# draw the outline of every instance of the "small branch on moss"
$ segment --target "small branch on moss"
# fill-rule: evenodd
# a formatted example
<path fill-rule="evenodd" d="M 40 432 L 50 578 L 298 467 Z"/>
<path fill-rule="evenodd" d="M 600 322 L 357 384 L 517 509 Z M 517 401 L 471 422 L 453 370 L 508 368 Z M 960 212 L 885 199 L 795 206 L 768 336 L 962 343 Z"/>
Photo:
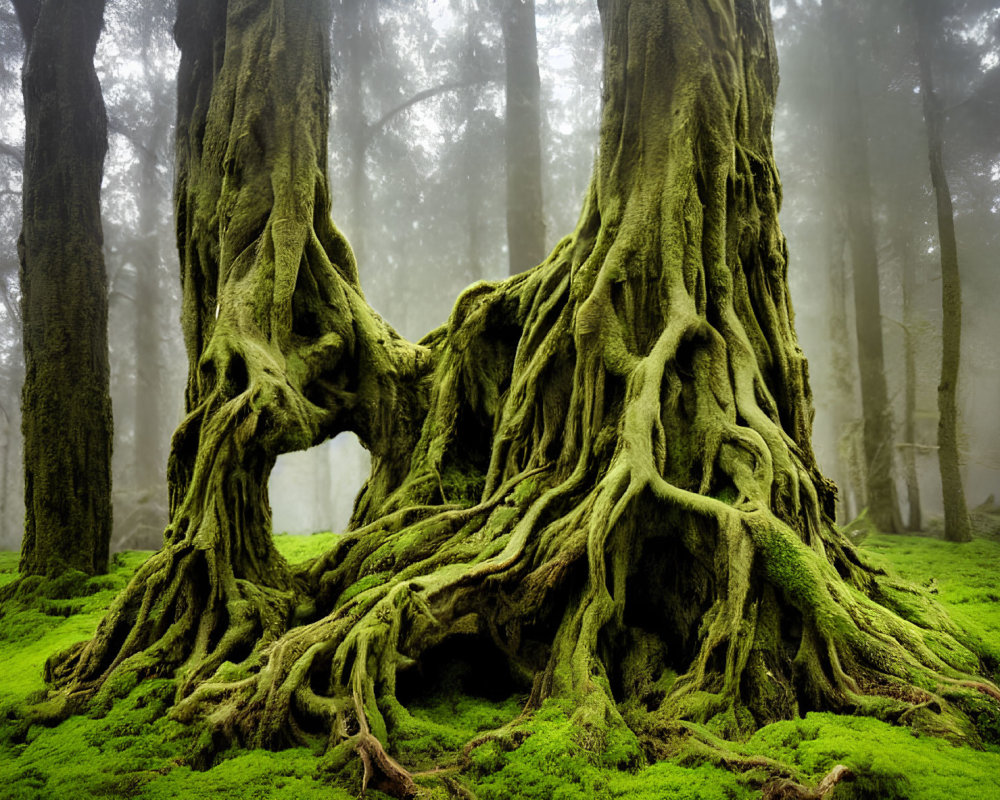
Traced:
<path fill-rule="evenodd" d="M 416 787 L 409 773 L 388 755 L 378 739 L 369 733 L 362 733 L 356 747 L 364 767 L 363 790 L 370 787 L 403 800 L 416 796 Z"/>
<path fill-rule="evenodd" d="M 763 786 L 763 800 L 824 800 L 830 796 L 837 784 L 844 780 L 849 780 L 853 778 L 853 774 L 845 765 L 836 765 L 821 781 L 815 789 L 810 788 L 786 779 L 772 779 Z"/>

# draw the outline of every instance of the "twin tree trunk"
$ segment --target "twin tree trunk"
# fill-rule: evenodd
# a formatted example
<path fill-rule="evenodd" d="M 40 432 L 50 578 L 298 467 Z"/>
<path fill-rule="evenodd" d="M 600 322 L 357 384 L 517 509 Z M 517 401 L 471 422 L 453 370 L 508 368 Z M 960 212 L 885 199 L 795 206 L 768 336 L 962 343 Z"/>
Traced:
<path fill-rule="evenodd" d="M 212 726 L 223 738 L 266 747 L 325 738 L 332 764 L 359 753 L 367 783 L 402 796 L 414 792 L 413 780 L 388 754 L 395 732 L 420 730 L 397 693 L 397 677 L 449 654 L 499 664 L 535 706 L 548 696 L 566 698 L 595 743 L 626 722 L 651 742 L 677 732 L 677 720 L 715 720 L 731 734 L 815 708 L 850 709 L 958 725 L 936 687 L 961 687 L 981 666 L 932 607 L 900 603 L 919 623 L 902 619 L 878 603 L 893 598 L 832 525 L 834 494 L 812 458 L 806 365 L 795 339 L 786 281 L 786 248 L 777 223 L 780 190 L 770 140 L 777 74 L 767 1 L 609 0 L 600 4 L 606 44 L 601 149 L 578 225 L 540 266 L 499 283 L 477 283 L 460 296 L 448 322 L 415 345 L 400 339 L 364 302 L 350 248 L 330 220 L 325 152 L 328 71 L 324 4 L 304 0 L 234 3 L 181 0 L 176 34 L 180 50 L 177 211 L 189 360 L 188 415 L 175 435 L 170 466 L 171 520 L 163 550 L 150 558 L 113 605 L 94 638 L 49 661 L 48 675 L 67 707 L 127 690 L 136 675 L 173 673 L 179 678 L 176 717 Z M 354 430 L 372 453 L 372 472 L 357 503 L 351 529 L 317 560 L 289 568 L 271 546 L 266 475 L 279 453 L 315 444 L 343 430 Z"/>
<path fill-rule="evenodd" d="M 22 231 L 19 244 L 25 378 L 22 396 L 26 518 L 19 570 L 23 573 L 51 575 L 72 568 L 92 574 L 106 571 L 112 522 L 110 497 L 112 428 L 107 339 L 107 292 L 100 211 L 100 192 L 107 141 L 107 119 L 93 58 L 103 19 L 104 0 L 15 0 L 14 4 L 26 43 L 23 83 L 26 124 Z"/>

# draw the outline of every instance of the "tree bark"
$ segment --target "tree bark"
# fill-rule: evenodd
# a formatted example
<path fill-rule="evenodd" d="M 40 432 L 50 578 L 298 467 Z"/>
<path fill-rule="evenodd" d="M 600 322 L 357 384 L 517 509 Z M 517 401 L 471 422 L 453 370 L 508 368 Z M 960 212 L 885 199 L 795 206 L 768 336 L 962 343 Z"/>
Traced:
<path fill-rule="evenodd" d="M 923 0 L 911 0 L 917 26 L 916 50 L 920 73 L 920 85 L 928 143 L 930 172 L 936 200 L 942 283 L 942 350 L 941 377 L 938 389 L 938 452 L 945 517 L 945 539 L 956 542 L 967 542 L 972 540 L 971 525 L 964 493 L 958 448 L 958 418 L 957 395 L 961 349 L 962 307 L 961 283 L 951 195 L 943 161 L 943 133 L 944 115 L 935 91 L 931 63 L 932 11 Z"/>
<path fill-rule="evenodd" d="M 111 530 L 111 460 L 112 430 L 107 341 L 107 285 L 103 258 L 100 195 L 104 157 L 107 149 L 107 120 L 93 58 L 103 19 L 104 0 L 14 0 L 27 46 L 23 75 L 26 126 L 22 232 L 19 242 L 23 335 L 26 373 L 22 398 L 26 515 L 20 565 L 21 573 L 50 575 L 72 568 L 91 574 L 106 571 Z"/>
<path fill-rule="evenodd" d="M 878 260 L 871 197 L 871 182 L 868 163 L 868 147 L 861 105 L 856 46 L 841 0 L 834 0 L 823 5 L 830 42 L 831 73 L 833 81 L 835 140 L 838 144 L 841 179 L 841 201 L 846 209 L 848 241 L 853 269 L 854 298 L 864 433 L 867 503 L 871 520 L 880 531 L 899 534 L 903 529 L 893 472 L 893 427 L 885 374 Z"/>
<path fill-rule="evenodd" d="M 110 675 L 181 669 L 181 695 L 227 660 L 243 661 L 258 643 L 272 641 L 290 623 L 297 599 L 289 568 L 273 547 L 266 491 L 268 475 L 279 453 L 311 447 L 347 428 L 356 431 L 376 457 L 401 462 L 412 443 L 403 427 L 421 389 L 407 386 L 425 367 L 425 349 L 402 342 L 363 301 L 352 251 L 330 219 L 326 167 L 329 66 L 326 39 L 330 19 L 324 4 L 285 0 L 246 9 L 236 3 L 181 0 L 174 34 L 183 53 L 178 81 L 176 209 L 182 284 L 182 323 L 189 364 L 185 418 L 174 435 L 168 469 L 170 516 L 163 549 L 146 561 L 109 611 L 92 641 L 66 651 L 47 665 L 49 679 L 68 688 L 63 696 L 69 707 L 99 690 L 116 691 Z"/>
<path fill-rule="evenodd" d="M 540 81 L 538 63 L 534 0 L 500 0 L 506 68 L 506 131 L 505 135 L 507 186 L 507 232 L 510 275 L 515 275 L 539 264 L 545 256 L 545 230 L 543 208 L 542 183 Z"/>
<path fill-rule="evenodd" d="M 276 0 L 250 8 L 185 0 L 176 31 L 182 54 L 177 205 L 190 365 L 189 415 L 174 438 L 170 488 L 175 502 L 167 544 L 121 595 L 91 642 L 53 660 L 48 673 L 65 699 L 114 692 L 133 676 L 182 668 L 176 718 L 212 726 L 222 740 L 274 747 L 322 736 L 331 766 L 359 754 L 368 785 L 404 798 L 415 791 L 411 776 L 389 754 L 390 732 L 422 730 L 406 709 L 397 678 L 442 654 L 494 663 L 538 705 L 547 696 L 571 702 L 581 734 L 597 742 L 627 727 L 660 742 L 684 728 L 677 720 L 713 721 L 728 735 L 816 707 L 923 718 L 957 732 L 964 718 L 949 708 L 934 716 L 929 686 L 965 687 L 979 665 L 954 628 L 929 603 L 897 602 L 899 616 L 878 603 L 897 599 L 832 525 L 833 489 L 819 474 L 810 444 L 811 406 L 805 363 L 792 326 L 784 241 L 777 224 L 780 190 L 770 139 L 777 77 L 767 1 L 607 0 L 600 5 L 605 33 L 605 95 L 600 153 L 578 226 L 539 267 L 497 283 L 476 283 L 459 297 L 448 324 L 413 345 L 399 339 L 363 301 L 350 248 L 330 221 L 324 154 L 327 76 L 322 6 L 305 0 Z M 264 485 L 276 452 L 306 446 L 344 429 L 355 430 L 373 453 L 372 473 L 355 508 L 356 525 L 324 556 L 288 571 L 269 543 Z"/>

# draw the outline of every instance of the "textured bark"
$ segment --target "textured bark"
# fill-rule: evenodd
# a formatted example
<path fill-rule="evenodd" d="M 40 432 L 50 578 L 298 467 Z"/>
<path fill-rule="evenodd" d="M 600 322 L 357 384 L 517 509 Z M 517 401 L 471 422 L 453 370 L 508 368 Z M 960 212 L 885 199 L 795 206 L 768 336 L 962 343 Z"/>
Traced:
<path fill-rule="evenodd" d="M 100 191 L 107 140 L 107 120 L 93 58 L 103 19 L 104 0 L 16 0 L 15 5 L 27 46 L 23 74 L 26 127 L 22 233 L 19 242 L 25 380 L 22 394 L 26 517 L 19 570 L 24 574 L 53 574 L 72 568 L 91 574 L 106 571 L 112 522 L 110 501 L 112 428 L 107 341 L 107 292 L 100 211 Z"/>
<path fill-rule="evenodd" d="M 421 365 L 423 349 L 403 343 L 362 300 L 352 250 L 330 221 L 325 148 L 329 68 L 325 45 L 329 21 L 324 5 L 302 2 L 243 4 L 181 2 L 175 34 L 182 51 L 178 106 L 176 207 L 183 296 L 182 320 L 190 368 L 186 393 L 187 416 L 174 435 L 169 466 L 170 520 L 163 549 L 146 562 L 114 604 L 91 642 L 66 652 L 48 665 L 49 678 L 66 689 L 67 699 L 88 697 L 101 686 L 112 692 L 122 685 L 111 676 L 182 668 L 182 693 L 225 661 L 242 661 L 255 645 L 270 641 L 287 626 L 295 605 L 292 577 L 272 542 L 266 480 L 278 453 L 310 447 L 349 427 L 372 445 L 376 458 L 411 444 L 392 430 L 396 420 L 405 419 L 406 380 Z"/>
<path fill-rule="evenodd" d="M 360 755 L 366 784 L 402 797 L 415 791 L 410 775 L 388 752 L 391 731 L 421 729 L 401 701 L 396 679 L 444 654 L 499 664 L 538 702 L 552 696 L 573 702 L 581 735 L 597 742 L 626 723 L 652 743 L 711 719 L 731 735 L 814 708 L 863 711 L 969 737 L 975 734 L 931 687 L 972 686 L 978 659 L 933 606 L 898 602 L 901 618 L 878 603 L 898 598 L 891 582 L 879 582 L 832 524 L 833 490 L 817 470 L 810 443 L 810 401 L 805 362 L 796 342 L 786 280 L 786 247 L 777 223 L 780 190 L 770 142 L 776 73 L 767 2 L 604 1 L 605 93 L 600 154 L 578 226 L 539 267 L 498 283 L 476 283 L 459 297 L 448 323 L 413 346 L 397 338 L 363 301 L 350 250 L 330 221 L 323 151 L 327 74 L 319 3 L 279 0 L 236 8 L 187 1 L 176 32 L 182 52 L 178 208 L 190 354 L 189 417 L 175 436 L 171 484 L 176 503 L 167 546 L 122 594 L 92 642 L 50 664 L 63 697 L 116 691 L 130 674 L 184 668 L 175 717 L 211 726 L 219 739 L 272 747 L 321 740 L 329 767 Z M 308 445 L 341 429 L 356 430 L 373 453 L 373 470 L 355 509 L 354 527 L 326 555 L 288 572 L 269 544 L 264 492 L 268 464 L 280 450 Z"/>
<path fill-rule="evenodd" d="M 834 0 L 823 5 L 827 28 L 830 33 L 830 54 L 834 101 L 837 109 L 834 117 L 841 185 L 840 199 L 846 209 L 848 242 L 851 255 L 864 433 L 867 502 L 870 518 L 879 530 L 890 533 L 902 532 L 903 528 L 893 473 L 893 427 L 885 374 L 878 260 L 872 208 L 867 139 L 862 114 L 855 39 L 847 22 L 842 0 Z"/>
<path fill-rule="evenodd" d="M 930 172 L 936 200 L 942 283 L 942 350 L 941 377 L 938 389 L 938 451 L 945 517 L 945 539 L 956 542 L 972 541 L 972 531 L 962 483 L 958 445 L 958 415 L 957 398 L 961 345 L 962 309 L 961 284 L 951 195 L 943 161 L 943 133 L 944 115 L 935 91 L 931 61 L 932 15 L 934 11 L 922 0 L 911 0 L 917 24 L 917 56 L 919 65 L 921 94 L 928 140 Z"/>
<path fill-rule="evenodd" d="M 500 6 L 506 68 L 506 130 L 505 135 L 507 186 L 507 232 L 510 275 L 515 275 L 539 264 L 545 256 L 545 232 L 542 190 L 540 80 L 539 75 L 534 0 L 500 0 Z"/>

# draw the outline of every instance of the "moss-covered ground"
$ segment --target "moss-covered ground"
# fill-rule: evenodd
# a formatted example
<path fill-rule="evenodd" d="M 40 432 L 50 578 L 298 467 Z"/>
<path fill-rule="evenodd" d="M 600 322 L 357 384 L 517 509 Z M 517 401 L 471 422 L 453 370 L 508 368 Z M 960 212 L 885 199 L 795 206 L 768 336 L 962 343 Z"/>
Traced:
<path fill-rule="evenodd" d="M 206 770 L 196 754 L 205 751 L 194 732 L 166 716 L 173 689 L 168 680 L 146 680 L 102 717 L 76 716 L 53 728 L 25 723 L 16 711 L 42 695 L 42 667 L 48 655 L 91 635 L 108 603 L 148 553 L 118 554 L 110 574 L 89 580 L 77 573 L 53 581 L 29 580 L 0 609 L 0 799 L 77 800 L 83 798 L 232 798 L 349 800 L 358 796 L 358 782 L 339 784 L 345 773 L 331 777 L 319 749 L 299 748 L 279 752 L 229 751 Z M 596 746 L 571 724 L 566 708 L 549 701 L 526 724 L 532 734 L 486 738 L 457 764 L 453 755 L 481 733 L 498 729 L 519 715 L 524 697 L 492 697 L 466 675 L 445 671 L 425 687 L 394 728 L 393 748 L 431 797 L 473 796 L 479 800 L 589 800 L 593 798 L 705 800 L 760 797 L 759 773 L 738 774 L 690 755 L 646 765 L 635 740 L 625 734 Z M 765 756 L 792 766 L 805 783 L 815 783 L 837 762 L 851 766 L 858 779 L 838 785 L 833 797 L 921 800 L 1000 800 L 1000 746 L 977 751 L 871 719 L 812 712 L 802 719 L 769 725 L 732 750 L 746 756 Z M 990 537 L 959 546 L 924 537 L 869 536 L 863 546 L 870 556 L 908 579 L 931 588 L 959 624 L 1000 650 L 1000 541 Z M 331 533 L 307 537 L 276 536 L 278 549 L 293 563 L 327 549 Z M 0 587 L 16 578 L 17 554 L 0 551 Z"/>

